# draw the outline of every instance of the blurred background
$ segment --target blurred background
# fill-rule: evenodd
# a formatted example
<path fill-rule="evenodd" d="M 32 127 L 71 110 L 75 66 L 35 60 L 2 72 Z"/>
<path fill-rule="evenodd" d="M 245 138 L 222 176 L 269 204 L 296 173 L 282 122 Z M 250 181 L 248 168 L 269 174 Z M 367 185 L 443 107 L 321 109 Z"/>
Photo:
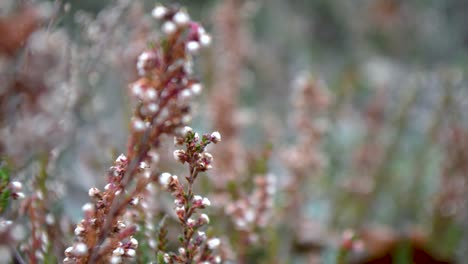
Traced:
<path fill-rule="evenodd" d="M 288 0 L 193 0 L 160 2 L 184 6 L 194 19 L 202 23 L 213 38 L 213 48 L 203 50 L 196 61 L 196 75 L 204 84 L 204 93 L 194 101 L 192 126 L 199 131 L 221 130 L 225 146 L 213 153 L 219 162 L 208 186 L 219 186 L 237 182 L 237 188 L 251 188 L 250 180 L 256 175 L 269 173 L 277 180 L 271 224 L 266 230 L 268 243 L 247 257 L 247 263 L 337 263 L 352 229 L 353 235 L 348 262 L 357 263 L 464 263 L 468 256 L 468 85 L 466 76 L 468 52 L 468 2 L 461 0 L 411 0 Z M 127 92 L 128 83 L 137 79 L 135 65 L 138 55 L 159 37 L 159 25 L 150 15 L 156 1 L 127 1 L 123 0 L 39 1 L 1 0 L 0 12 L 0 152 L 21 179 L 26 181 L 35 175 L 39 166 L 46 166 L 53 180 L 48 187 L 54 189 L 63 199 L 55 206 L 76 221 L 81 216 L 80 206 L 88 200 L 87 191 L 91 186 L 104 186 L 104 173 L 116 156 L 125 150 L 132 105 Z M 169 158 L 173 148 L 168 145 L 164 150 Z M 170 169 L 172 160 L 162 165 Z M 216 180 L 218 172 L 225 180 Z"/>

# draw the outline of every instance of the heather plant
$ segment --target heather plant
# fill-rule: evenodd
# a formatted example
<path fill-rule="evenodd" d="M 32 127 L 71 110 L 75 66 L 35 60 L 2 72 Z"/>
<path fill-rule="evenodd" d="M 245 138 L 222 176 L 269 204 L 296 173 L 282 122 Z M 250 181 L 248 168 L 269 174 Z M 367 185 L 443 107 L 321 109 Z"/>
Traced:
<path fill-rule="evenodd" d="M 104 261 L 119 263 L 126 259 L 135 257 L 138 241 L 133 237 L 138 227 L 133 223 L 124 221 L 124 214 L 131 214 L 126 207 L 138 204 L 142 191 L 152 182 L 157 181 L 155 174 L 158 168 L 158 149 L 163 135 L 176 135 L 180 133 L 187 137 L 187 144 L 191 146 L 186 157 L 183 151 L 177 152 L 179 159 L 190 163 L 190 174 L 187 178 L 188 182 L 188 189 L 185 193 L 176 176 L 161 174 L 159 181 L 162 185 L 174 192 L 179 204 L 178 217 L 184 228 L 184 238 L 181 256 L 167 255 L 165 262 L 191 263 L 199 250 L 201 254 L 200 260 L 213 261 L 210 250 L 216 247 L 217 240 L 209 239 L 204 250 L 198 249 L 205 243 L 203 236 L 199 234 L 197 243 L 191 240 L 196 229 L 210 221 L 204 213 L 196 223 L 191 217 L 195 209 L 209 204 L 209 199 L 200 204 L 192 192 L 192 185 L 199 172 L 209 169 L 212 158 L 211 154 L 202 152 L 206 144 L 220 141 L 220 133 L 215 133 L 210 137 L 204 136 L 200 144 L 194 133 L 181 131 L 190 118 L 190 98 L 201 91 L 201 84 L 191 76 L 191 55 L 195 54 L 202 47 L 210 44 L 211 38 L 199 24 L 190 20 L 189 16 L 184 10 L 162 6 L 153 8 L 152 17 L 161 20 L 161 28 L 166 37 L 138 57 L 137 68 L 140 79 L 129 86 L 131 94 L 138 100 L 131 122 L 132 133 L 129 137 L 127 155 L 120 155 L 108 172 L 108 182 L 103 191 L 93 187 L 89 191 L 89 195 L 94 201 L 83 206 L 84 218 L 75 229 L 76 240 L 73 246 L 66 249 L 64 263 L 98 263 Z M 180 208 L 186 208 L 184 213 L 180 213 Z"/>

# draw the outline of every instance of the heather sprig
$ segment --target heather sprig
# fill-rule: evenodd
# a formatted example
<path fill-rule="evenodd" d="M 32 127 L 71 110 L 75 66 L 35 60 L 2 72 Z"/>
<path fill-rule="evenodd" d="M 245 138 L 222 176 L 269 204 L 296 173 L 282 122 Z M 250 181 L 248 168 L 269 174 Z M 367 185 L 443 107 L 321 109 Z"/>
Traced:
<path fill-rule="evenodd" d="M 211 201 L 207 198 L 194 194 L 194 184 L 199 174 L 212 168 L 213 155 L 206 151 L 206 147 L 212 143 L 216 144 L 221 140 L 221 136 L 219 132 L 214 132 L 210 134 L 203 134 L 201 137 L 189 127 L 185 127 L 178 136 L 174 138 L 175 145 L 184 146 L 184 149 L 174 150 L 174 157 L 175 159 L 188 167 L 188 175 L 184 177 L 186 181 L 185 183 L 180 182 L 177 175 L 172 175 L 166 172 L 161 174 L 159 180 L 162 186 L 172 193 L 173 198 L 174 196 L 175 213 L 183 230 L 182 234 L 179 239 L 181 245 L 177 253 L 170 252 L 164 254 L 164 259 L 166 263 L 208 263 L 220 263 L 221 257 L 214 254 L 214 250 L 218 247 L 221 242 L 219 238 L 210 238 L 200 229 L 210 223 L 210 219 L 207 214 L 199 212 L 211 205 Z"/>
<path fill-rule="evenodd" d="M 200 47 L 209 45 L 211 38 L 199 24 L 192 21 L 184 10 L 172 7 L 156 6 L 152 13 L 153 17 L 161 21 L 164 36 L 160 41 L 138 57 L 137 68 L 140 78 L 129 86 L 131 94 L 136 100 L 136 106 L 131 120 L 131 132 L 128 142 L 127 155 L 120 155 L 107 173 L 108 182 L 102 191 L 93 187 L 88 192 L 93 202 L 83 205 L 84 218 L 75 229 L 75 244 L 65 251 L 66 256 L 64 263 L 98 263 L 105 261 L 120 263 L 126 259 L 134 259 L 138 241 L 133 237 L 138 229 L 136 222 L 123 216 L 137 206 L 136 199 L 144 198 L 143 193 L 148 185 L 157 180 L 155 176 L 159 159 L 158 148 L 164 135 L 175 135 L 190 119 L 190 98 L 201 92 L 202 86 L 192 75 L 192 57 Z M 203 143 L 209 144 L 217 139 L 213 138 Z"/>

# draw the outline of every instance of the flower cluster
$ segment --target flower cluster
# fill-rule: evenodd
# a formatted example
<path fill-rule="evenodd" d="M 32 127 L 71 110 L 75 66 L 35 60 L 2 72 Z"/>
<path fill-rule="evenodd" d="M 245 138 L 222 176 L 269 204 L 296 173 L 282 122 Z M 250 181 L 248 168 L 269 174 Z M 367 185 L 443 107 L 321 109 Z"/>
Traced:
<path fill-rule="evenodd" d="M 175 135 L 190 119 L 190 98 L 201 92 L 202 86 L 192 75 L 192 58 L 195 42 L 202 46 L 207 46 L 212 39 L 199 24 L 192 21 L 186 12 L 178 8 L 158 6 L 153 10 L 153 16 L 162 22 L 162 30 L 165 34 L 159 44 L 144 52 L 138 57 L 137 68 L 140 78 L 129 86 L 130 92 L 137 102 L 131 123 L 131 132 L 128 142 L 127 155 L 120 155 L 108 172 L 108 182 L 103 191 L 93 187 L 88 191 L 93 203 L 83 205 L 84 218 L 75 228 L 75 244 L 66 250 L 65 263 L 100 263 L 104 261 L 114 263 L 121 263 L 127 258 L 133 258 L 138 244 L 133 236 L 139 227 L 131 215 L 138 215 L 142 208 L 138 208 L 140 199 L 144 199 L 147 187 L 158 180 L 156 174 L 159 157 L 157 149 L 160 145 L 162 135 Z M 209 169 L 211 160 L 209 155 L 200 153 L 200 157 L 196 164 L 195 175 L 199 172 Z M 197 146 L 203 149 L 205 145 L 221 140 L 219 134 L 215 133 L 201 141 Z M 200 208 L 210 203 L 203 199 Z M 208 217 L 201 217 L 200 221 L 208 222 Z M 184 223 L 188 225 L 190 219 L 186 218 Z M 194 136 L 190 139 L 195 139 L 195 133 L 186 133 Z M 194 161 L 192 156 L 190 162 Z M 147 203 L 144 201 L 139 205 Z"/>
<path fill-rule="evenodd" d="M 74 230 L 76 241 L 74 245 L 66 249 L 64 263 L 80 263 L 88 261 L 92 259 L 93 248 L 97 246 L 99 242 L 97 239 L 101 236 L 106 224 L 106 220 L 108 212 L 115 200 L 121 196 L 125 196 L 123 206 L 120 211 L 126 209 L 126 205 L 133 206 L 137 205 L 135 193 L 140 192 L 144 187 L 150 178 L 151 174 L 146 164 L 141 163 L 136 171 L 139 180 L 133 193 L 126 195 L 126 191 L 122 181 L 129 165 L 126 157 L 122 154 L 116 160 L 114 165 L 108 170 L 108 183 L 102 191 L 94 187 L 89 189 L 88 194 L 94 203 L 86 203 L 82 208 L 85 217 L 81 222 L 77 224 Z M 133 236 L 137 229 L 136 224 L 125 222 L 120 218 L 113 218 L 111 232 L 108 234 L 104 244 L 99 249 L 98 253 L 93 253 L 98 255 L 97 259 L 105 259 L 111 263 L 121 263 L 125 258 L 130 259 L 135 258 L 138 242 Z"/>
<path fill-rule="evenodd" d="M 159 5 L 155 7 L 152 13 L 155 18 L 162 22 L 162 30 L 165 34 L 162 41 L 163 45 L 156 45 L 152 48 L 145 51 L 138 57 L 137 68 L 140 78 L 129 86 L 131 93 L 138 101 L 132 121 L 132 127 L 133 135 L 129 145 L 129 155 L 131 155 L 138 146 L 136 141 L 142 134 L 147 133 L 150 138 L 154 148 L 159 146 L 158 134 L 171 134 L 178 128 L 189 122 L 191 118 L 189 102 L 192 97 L 199 94 L 202 90 L 202 86 L 199 81 L 192 76 L 192 56 L 198 48 L 209 46 L 211 39 L 202 26 L 191 20 L 188 14 L 183 10 Z M 155 152 L 148 151 L 150 158 L 157 159 Z"/>
<path fill-rule="evenodd" d="M 246 235 L 244 243 L 254 243 L 258 242 L 259 237 L 257 233 L 260 229 L 266 227 L 269 222 L 273 205 L 273 197 L 275 193 L 275 179 L 272 174 L 265 176 L 256 176 L 254 182 L 255 184 L 255 188 L 251 194 L 236 201 L 226 207 L 226 213 L 232 217 L 235 227 Z"/>
<path fill-rule="evenodd" d="M 287 202 L 284 207 L 285 213 L 291 228 L 296 234 L 294 235 L 301 238 L 303 234 L 308 232 L 298 229 L 304 221 L 303 201 L 308 199 L 309 191 L 304 189 L 311 177 L 312 176 L 318 176 L 322 173 L 327 161 L 321 148 L 327 132 L 329 124 L 326 118 L 332 99 L 325 84 L 319 78 L 311 76 L 307 74 L 300 74 L 293 83 L 294 92 L 291 97 L 294 109 L 291 116 L 294 126 L 296 142 L 285 149 L 282 157 L 291 175 L 286 185 L 285 190 L 288 196 Z"/>
<path fill-rule="evenodd" d="M 311 170 L 317 170 L 324 166 L 325 159 L 319 147 L 321 141 L 328 129 L 328 122 L 324 117 L 332 99 L 325 84 L 320 79 L 305 75 L 301 75 L 295 80 L 294 87 L 295 91 L 293 98 L 294 111 L 292 117 L 297 134 L 297 140 L 296 145 L 287 151 L 284 158 L 291 172 L 297 175 L 309 174 Z"/>
<path fill-rule="evenodd" d="M 190 17 L 186 11 L 181 9 L 169 8 L 162 5 L 158 5 L 153 9 L 152 14 L 153 17 L 163 22 L 162 26 L 162 30 L 165 34 L 170 35 L 179 33 L 188 27 L 189 29 L 187 41 L 184 44 L 184 46 L 188 52 L 193 54 L 199 51 L 199 48 L 209 46 L 211 42 L 211 36 L 207 34 L 203 27 L 196 23 L 191 21 Z"/>
<path fill-rule="evenodd" d="M 200 229 L 211 221 L 206 213 L 196 213 L 200 210 L 210 206 L 211 203 L 209 199 L 193 193 L 193 185 L 199 173 L 210 169 L 213 158 L 211 154 L 206 151 L 206 147 L 212 143 L 218 143 L 221 139 L 219 132 L 214 132 L 210 134 L 205 134 L 200 137 L 198 133 L 193 132 L 190 127 L 185 127 L 181 132 L 174 140 L 175 145 L 184 145 L 186 149 L 174 151 L 174 158 L 183 164 L 187 164 L 189 168 L 189 175 L 185 177 L 187 184 L 181 183 L 176 175 L 172 175 L 166 172 L 161 174 L 159 180 L 161 185 L 170 192 L 174 198 L 175 212 L 179 222 L 183 229 L 183 234 L 180 239 L 181 245 L 177 253 L 164 253 L 164 259 L 166 263 L 191 263 L 194 261 L 197 263 L 220 263 L 221 257 L 213 254 L 213 252 L 221 243 L 220 239 L 216 238 L 210 238 Z"/>

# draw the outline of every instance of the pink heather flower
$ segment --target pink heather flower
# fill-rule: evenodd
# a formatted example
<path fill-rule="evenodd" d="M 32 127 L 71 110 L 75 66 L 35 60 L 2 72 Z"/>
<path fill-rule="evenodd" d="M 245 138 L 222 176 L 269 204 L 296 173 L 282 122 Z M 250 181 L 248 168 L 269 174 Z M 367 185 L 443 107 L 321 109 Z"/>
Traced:
<path fill-rule="evenodd" d="M 211 134 L 211 138 L 212 142 L 216 144 L 217 143 L 221 141 L 221 134 L 217 131 L 216 131 Z"/>
<path fill-rule="evenodd" d="M 216 248 L 220 245 L 221 242 L 220 239 L 216 238 L 212 238 L 211 240 L 210 238 L 207 242 L 208 247 L 212 250 Z"/>
<path fill-rule="evenodd" d="M 162 19 L 167 13 L 167 8 L 161 5 L 157 5 L 152 11 L 152 16 L 157 19 Z"/>

